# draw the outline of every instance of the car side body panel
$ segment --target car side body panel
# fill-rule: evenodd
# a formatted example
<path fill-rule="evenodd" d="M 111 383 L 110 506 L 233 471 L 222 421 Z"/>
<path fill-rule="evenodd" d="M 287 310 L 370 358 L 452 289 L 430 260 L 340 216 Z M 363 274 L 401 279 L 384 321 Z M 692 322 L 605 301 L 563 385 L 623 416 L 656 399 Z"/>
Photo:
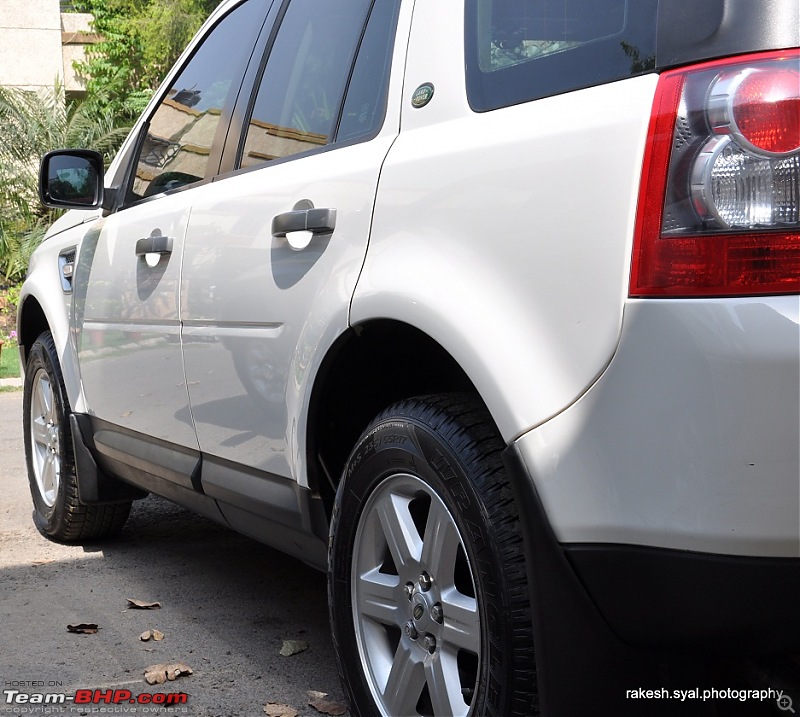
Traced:
<path fill-rule="evenodd" d="M 328 148 L 219 176 L 212 184 L 197 189 L 185 248 L 181 304 L 185 364 L 196 428 L 202 452 L 223 462 L 236 461 L 248 470 L 288 478 L 307 489 L 307 415 L 315 380 L 329 350 L 348 329 L 351 298 L 367 252 L 376 188 L 385 158 L 399 132 L 405 54 L 414 3 L 405 1 L 399 8 L 383 123 L 372 138 Z M 273 222 L 278 215 L 292 211 L 298 203 L 335 210 L 334 232 L 312 236 L 306 247 L 293 248 L 286 237 L 274 236 Z M 218 478 L 209 476 L 208 493 L 222 491 Z M 234 163 L 226 155 L 222 166 Z"/>

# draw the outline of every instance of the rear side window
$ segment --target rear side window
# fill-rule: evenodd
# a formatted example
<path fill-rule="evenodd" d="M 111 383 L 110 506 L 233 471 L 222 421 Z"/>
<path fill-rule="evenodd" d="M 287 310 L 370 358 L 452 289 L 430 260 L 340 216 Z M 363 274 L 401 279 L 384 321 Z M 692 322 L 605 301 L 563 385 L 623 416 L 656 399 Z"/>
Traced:
<path fill-rule="evenodd" d="M 655 70 L 656 11 L 658 0 L 466 0 L 466 58 L 468 99 L 475 111 L 485 111 L 620 79 Z"/>
<path fill-rule="evenodd" d="M 248 167 L 316 149 L 333 141 L 342 102 L 373 0 L 353 0 L 321 3 L 317 0 L 292 0 L 282 20 L 262 77 L 248 127 L 240 167 Z"/>

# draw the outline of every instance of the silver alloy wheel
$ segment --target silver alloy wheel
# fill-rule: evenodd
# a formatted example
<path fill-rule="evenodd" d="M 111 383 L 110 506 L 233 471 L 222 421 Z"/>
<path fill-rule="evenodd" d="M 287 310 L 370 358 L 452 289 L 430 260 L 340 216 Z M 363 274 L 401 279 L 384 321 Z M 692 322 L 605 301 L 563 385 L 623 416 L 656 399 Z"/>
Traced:
<path fill-rule="evenodd" d="M 45 369 L 39 368 L 33 378 L 29 429 L 31 437 L 32 455 L 32 465 L 37 487 L 43 502 L 49 509 L 55 505 L 61 478 L 60 428 L 53 387 Z"/>
<path fill-rule="evenodd" d="M 361 661 L 371 693 L 383 715 L 431 714 L 436 717 L 469 715 L 480 671 L 481 627 L 473 574 L 465 551 L 463 541 L 450 511 L 429 484 L 412 475 L 403 473 L 385 478 L 370 495 L 360 519 L 354 542 L 352 568 L 353 618 Z"/>

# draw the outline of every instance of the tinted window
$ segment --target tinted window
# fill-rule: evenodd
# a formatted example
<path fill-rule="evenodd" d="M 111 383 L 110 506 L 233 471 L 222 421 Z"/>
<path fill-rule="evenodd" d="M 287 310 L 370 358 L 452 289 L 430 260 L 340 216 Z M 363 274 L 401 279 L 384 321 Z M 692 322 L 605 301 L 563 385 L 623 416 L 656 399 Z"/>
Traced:
<path fill-rule="evenodd" d="M 655 45 L 657 0 L 467 0 L 466 50 L 468 94 L 471 107 L 480 111 L 518 103 L 651 71 L 655 68 Z"/>
<path fill-rule="evenodd" d="M 293 0 L 285 13 L 264 69 L 245 139 L 240 166 L 245 167 L 315 149 L 333 141 L 342 101 L 350 76 L 354 58 L 362 37 L 372 0 L 348 0 L 344 2 L 320 2 L 316 0 Z"/>
<path fill-rule="evenodd" d="M 399 0 L 380 0 L 374 4 L 352 73 L 336 136 L 336 141 L 347 141 L 370 136 L 379 129 L 384 117 L 397 15 L 399 8 Z"/>
<path fill-rule="evenodd" d="M 180 187 L 203 179 L 206 175 L 213 142 L 223 109 L 235 99 L 231 94 L 238 90 L 239 82 L 263 18 L 263 3 L 258 0 L 249 0 L 224 17 L 208 35 L 179 75 L 151 118 L 138 157 L 128 201 L 132 201 Z"/>

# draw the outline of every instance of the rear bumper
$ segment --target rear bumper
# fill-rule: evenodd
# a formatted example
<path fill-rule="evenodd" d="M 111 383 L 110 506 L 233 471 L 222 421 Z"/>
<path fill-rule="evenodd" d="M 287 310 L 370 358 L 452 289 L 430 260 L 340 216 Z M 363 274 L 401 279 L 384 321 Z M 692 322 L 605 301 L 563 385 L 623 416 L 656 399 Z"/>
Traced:
<path fill-rule="evenodd" d="M 560 543 L 637 545 L 727 555 L 785 558 L 800 556 L 800 297 L 745 299 L 630 301 L 626 308 L 620 344 L 607 369 L 587 393 L 560 414 L 519 438 L 515 444 L 534 482 L 554 531 Z"/>
<path fill-rule="evenodd" d="M 656 647 L 704 646 L 757 651 L 800 650 L 800 434 L 800 298 L 793 296 L 755 299 L 631 301 L 627 307 L 620 345 L 608 368 L 588 392 L 558 416 L 519 438 L 512 446 L 520 481 L 531 486 L 526 502 L 535 501 L 558 549 L 616 635 L 626 643 Z"/>
<path fill-rule="evenodd" d="M 747 703 L 743 712 L 731 712 L 731 701 L 638 700 L 627 697 L 632 690 L 649 690 L 674 694 L 689 690 L 776 688 L 800 702 L 800 681 L 795 673 L 786 679 L 750 682 L 751 667 L 764 656 L 800 654 L 800 559 L 724 556 L 636 546 L 559 544 L 520 453 L 512 446 L 504 456 L 520 510 L 533 620 L 541 715 L 580 717 L 587 714 L 613 714 L 617 717 L 717 717 L 722 714 L 763 715 L 775 714 L 770 704 Z"/>
<path fill-rule="evenodd" d="M 512 448 L 507 451 L 504 459 L 512 476 L 518 504 L 525 507 L 520 512 L 529 564 L 529 581 L 532 603 L 545 632 L 564 629 L 567 622 L 575 633 L 571 642 L 590 644 L 596 632 L 604 639 L 637 649 L 702 655 L 747 656 L 800 652 L 800 558 L 765 558 L 723 555 L 618 544 L 562 544 L 557 539 L 520 453 Z M 584 621 L 589 628 L 585 635 L 574 627 Z M 560 638 L 550 648 L 561 649 Z"/>

